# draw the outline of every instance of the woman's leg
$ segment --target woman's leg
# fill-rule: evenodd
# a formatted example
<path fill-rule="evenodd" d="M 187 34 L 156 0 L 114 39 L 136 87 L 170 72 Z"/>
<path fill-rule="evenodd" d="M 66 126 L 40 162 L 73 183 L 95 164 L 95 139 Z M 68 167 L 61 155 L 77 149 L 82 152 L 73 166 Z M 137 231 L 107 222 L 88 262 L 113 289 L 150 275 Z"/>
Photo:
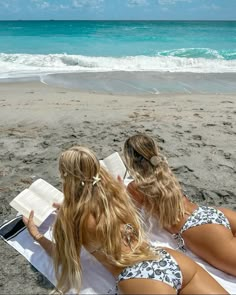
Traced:
<path fill-rule="evenodd" d="M 138 279 L 133 278 L 135 279 L 127 279 L 120 282 L 119 282 L 118 286 L 120 291 L 121 291 L 121 294 L 135 294 L 139 295 L 148 294 L 177 294 L 176 290 L 170 286 L 163 282 L 157 280 L 151 279 Z"/>
<path fill-rule="evenodd" d="M 196 272 L 194 276 L 188 284 L 181 290 L 179 294 L 187 294 L 185 295 L 193 294 L 191 295 L 198 294 L 196 295 L 203 294 L 208 294 L 206 295 L 213 294 L 229 294 L 221 285 L 216 282 L 214 278 L 209 275 L 205 270 L 198 265 L 196 268 Z"/>
<path fill-rule="evenodd" d="M 205 224 L 203 225 L 196 226 L 185 231 L 182 235 L 188 248 L 197 255 L 208 262 L 208 263 L 221 270 L 232 275 L 236 276 L 236 238 L 231 231 L 222 225 L 216 224 Z"/>
<path fill-rule="evenodd" d="M 182 287 L 179 294 L 193 294 L 191 295 L 198 294 L 229 294 L 211 275 L 190 258 L 182 253 L 178 251 L 171 249 L 166 249 L 175 259 L 180 267 L 183 276 L 183 280 Z"/>

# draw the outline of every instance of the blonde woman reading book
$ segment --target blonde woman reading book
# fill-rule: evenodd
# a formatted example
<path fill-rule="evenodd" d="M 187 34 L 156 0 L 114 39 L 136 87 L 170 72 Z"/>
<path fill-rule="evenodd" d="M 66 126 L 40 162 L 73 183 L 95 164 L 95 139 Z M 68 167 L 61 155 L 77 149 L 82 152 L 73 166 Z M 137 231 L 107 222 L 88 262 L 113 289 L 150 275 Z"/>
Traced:
<path fill-rule="evenodd" d="M 82 245 L 116 277 L 119 290 L 124 294 L 228 294 L 209 274 L 193 261 L 184 255 L 173 250 L 152 247 L 145 241 L 140 218 L 123 185 L 109 175 L 107 171 L 102 168 L 94 153 L 85 147 L 75 146 L 62 153 L 59 162 L 59 168 L 63 184 L 64 200 L 59 209 L 54 227 L 54 244 L 44 237 L 33 223 L 33 212 L 31 212 L 29 219 L 23 218 L 30 233 L 49 254 L 53 256 L 56 276 L 58 281 L 57 288 L 64 293 L 73 287 L 79 292 L 81 284 L 81 273 L 80 254 Z"/>
<path fill-rule="evenodd" d="M 166 160 L 160 152 L 154 140 L 149 136 L 142 134 L 138 134 L 127 139 L 124 145 L 124 156 L 128 171 L 133 176 L 134 181 L 129 184 L 128 190 L 139 205 L 143 207 L 148 214 L 156 219 L 162 227 L 174 235 L 178 243 L 179 248 L 184 251 L 187 247 L 203 259 L 215 267 L 229 274 L 236 276 L 236 213 L 228 209 L 203 206 L 199 206 L 191 202 L 184 194 L 181 189 L 179 182 L 173 174 Z"/>

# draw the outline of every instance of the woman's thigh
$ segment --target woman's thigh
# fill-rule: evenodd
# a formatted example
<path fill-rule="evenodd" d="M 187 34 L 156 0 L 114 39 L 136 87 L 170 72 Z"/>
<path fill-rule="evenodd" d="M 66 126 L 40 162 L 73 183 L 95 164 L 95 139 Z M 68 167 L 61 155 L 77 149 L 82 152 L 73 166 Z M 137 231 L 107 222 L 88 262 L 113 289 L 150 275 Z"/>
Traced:
<path fill-rule="evenodd" d="M 138 279 L 129 279 L 119 282 L 118 287 L 122 294 L 135 294 L 139 295 L 144 294 L 177 294 L 176 290 L 169 285 L 163 282 L 157 280 L 151 279 L 140 279 L 136 278 Z"/>
<path fill-rule="evenodd" d="M 236 275 L 236 237 L 234 237 L 231 231 L 222 225 L 216 224 L 204 224 L 189 229 L 185 231 L 182 235 L 188 248 L 193 252 L 206 261 L 212 265 L 226 272 L 231 274 Z"/>

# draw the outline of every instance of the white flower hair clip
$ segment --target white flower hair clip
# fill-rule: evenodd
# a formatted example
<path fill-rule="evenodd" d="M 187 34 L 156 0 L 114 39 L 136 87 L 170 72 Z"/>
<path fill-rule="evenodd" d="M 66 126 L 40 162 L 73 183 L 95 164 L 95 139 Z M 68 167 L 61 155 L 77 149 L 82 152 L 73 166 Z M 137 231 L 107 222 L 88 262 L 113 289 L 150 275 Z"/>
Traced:
<path fill-rule="evenodd" d="M 152 156 L 149 161 L 150 161 L 151 164 L 155 167 L 159 165 L 160 163 L 165 162 L 168 164 L 166 157 L 162 156 Z"/>
<path fill-rule="evenodd" d="M 64 172 L 63 176 L 66 177 L 68 176 L 68 173 L 66 172 Z"/>
<path fill-rule="evenodd" d="M 101 179 L 98 174 L 95 176 L 93 176 L 93 180 L 92 184 L 93 186 L 101 180 Z"/>
<path fill-rule="evenodd" d="M 158 166 L 158 165 L 161 161 L 159 157 L 157 156 L 153 156 L 150 158 L 150 162 L 154 167 Z"/>

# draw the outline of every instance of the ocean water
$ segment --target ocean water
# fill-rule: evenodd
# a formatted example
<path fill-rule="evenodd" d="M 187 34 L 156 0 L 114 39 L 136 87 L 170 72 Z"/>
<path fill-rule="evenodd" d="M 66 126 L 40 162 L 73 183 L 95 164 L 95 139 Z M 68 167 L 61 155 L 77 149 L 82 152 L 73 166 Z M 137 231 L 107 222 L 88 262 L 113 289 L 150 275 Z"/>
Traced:
<path fill-rule="evenodd" d="M 23 79 L 32 79 L 37 78 L 46 83 L 53 83 L 54 79 L 59 79 L 57 74 L 63 73 L 63 79 L 67 79 L 65 73 L 88 73 L 124 71 L 129 72 L 142 72 L 171 73 L 175 74 L 180 73 L 230 73 L 234 76 L 236 72 L 236 22 L 194 21 L 0 21 L 0 80 Z M 149 89 L 155 88 L 152 84 Z"/>

